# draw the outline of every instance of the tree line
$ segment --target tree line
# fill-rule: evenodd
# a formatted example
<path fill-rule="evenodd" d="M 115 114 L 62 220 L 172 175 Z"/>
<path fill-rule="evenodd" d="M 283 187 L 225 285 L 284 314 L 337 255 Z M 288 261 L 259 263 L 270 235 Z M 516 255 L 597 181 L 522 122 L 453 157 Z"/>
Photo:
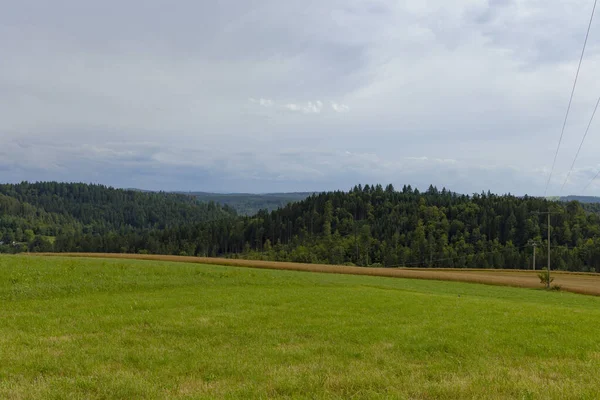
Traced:
<path fill-rule="evenodd" d="M 497 195 L 490 193 L 464 195 L 431 186 L 424 193 L 407 185 L 398 191 L 391 185 L 358 185 L 350 190 L 320 193 L 273 211 L 262 210 L 251 216 L 238 216 L 231 207 L 201 202 L 191 196 L 121 190 L 97 185 L 50 183 L 24 183 L 16 185 L 0 185 L 0 242 L 0 251 L 115 252 L 234 257 L 283 261 L 393 267 L 402 266 L 448 268 L 532 268 L 532 242 L 547 247 L 547 219 L 540 212 L 552 211 L 550 243 L 553 268 L 576 271 L 600 271 L 600 221 L 598 204 L 565 203 L 527 196 Z M 538 269 L 546 264 L 546 251 L 539 251 L 536 259 Z"/>

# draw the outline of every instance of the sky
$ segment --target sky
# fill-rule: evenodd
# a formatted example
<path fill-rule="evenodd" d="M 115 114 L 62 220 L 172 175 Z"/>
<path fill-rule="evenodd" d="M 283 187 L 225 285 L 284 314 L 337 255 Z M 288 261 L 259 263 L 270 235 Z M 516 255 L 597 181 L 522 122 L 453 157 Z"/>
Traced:
<path fill-rule="evenodd" d="M 349 189 L 359 183 L 406 184 L 425 189 L 431 184 L 462 193 L 490 192 L 543 195 L 558 142 L 594 0 L 377 0 L 369 1 L 347 0 L 177 0 L 84 1 L 78 0 L 0 0 L 0 182 L 56 180 L 99 183 L 112 186 L 156 190 L 187 190 L 253 193 Z M 564 183 L 600 93 L 600 17 L 594 19 L 573 102 L 547 195 L 600 195 L 600 178 L 583 190 L 600 168 L 600 113 L 593 123 L 569 180 Z"/>

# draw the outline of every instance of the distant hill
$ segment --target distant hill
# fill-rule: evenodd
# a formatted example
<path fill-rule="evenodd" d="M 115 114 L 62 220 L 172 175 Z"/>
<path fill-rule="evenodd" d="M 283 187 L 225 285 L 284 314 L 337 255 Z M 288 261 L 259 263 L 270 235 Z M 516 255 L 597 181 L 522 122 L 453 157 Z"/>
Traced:
<path fill-rule="evenodd" d="M 224 194 L 203 192 L 177 192 L 179 193 L 193 196 L 203 202 L 209 202 L 211 201 L 224 206 L 228 206 L 236 210 L 239 214 L 246 215 L 254 215 L 260 210 L 264 209 L 271 211 L 284 207 L 291 203 L 304 200 L 314 193 L 308 192 L 278 193 L 257 194 L 239 193 Z"/>
<path fill-rule="evenodd" d="M 600 203 L 600 197 L 592 196 L 584 196 L 568 195 L 570 196 L 559 197 L 560 201 L 568 202 L 571 201 L 578 201 L 581 203 Z"/>

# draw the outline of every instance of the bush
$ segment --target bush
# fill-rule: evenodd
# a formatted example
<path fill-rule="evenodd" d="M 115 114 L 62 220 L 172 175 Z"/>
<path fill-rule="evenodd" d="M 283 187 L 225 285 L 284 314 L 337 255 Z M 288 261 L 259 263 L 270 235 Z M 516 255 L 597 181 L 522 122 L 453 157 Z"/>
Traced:
<path fill-rule="evenodd" d="M 290 257 L 293 262 L 302 263 L 312 263 L 314 262 L 312 253 L 309 250 L 309 249 L 304 246 L 298 246 L 297 248 L 293 250 L 290 256 Z"/>
<path fill-rule="evenodd" d="M 541 283 L 545 285 L 543 286 L 550 287 L 550 284 L 554 281 L 554 277 L 551 277 L 550 274 L 549 270 L 545 267 L 541 272 L 537 273 Z"/>

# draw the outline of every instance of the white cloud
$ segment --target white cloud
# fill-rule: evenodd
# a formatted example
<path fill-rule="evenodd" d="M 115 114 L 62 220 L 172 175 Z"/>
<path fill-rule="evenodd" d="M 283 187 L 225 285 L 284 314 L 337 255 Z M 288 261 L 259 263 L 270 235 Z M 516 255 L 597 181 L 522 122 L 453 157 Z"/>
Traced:
<path fill-rule="evenodd" d="M 296 104 L 290 103 L 291 104 L 286 104 L 284 107 L 289 110 L 292 111 L 300 111 L 302 110 L 300 106 Z"/>
<path fill-rule="evenodd" d="M 287 110 L 295 112 L 300 112 L 306 114 L 320 114 L 323 107 L 323 102 L 319 101 L 314 102 L 310 101 L 304 104 L 290 103 L 285 105 L 284 108 Z"/>
<path fill-rule="evenodd" d="M 348 106 L 344 104 L 340 104 L 333 102 L 331 104 L 332 109 L 336 112 L 340 113 L 344 113 L 349 112 L 349 108 Z"/>
<path fill-rule="evenodd" d="M 264 107 L 272 107 L 273 105 L 273 101 L 269 99 L 265 99 L 261 98 L 259 101 L 259 104 Z"/>
<path fill-rule="evenodd" d="M 274 104 L 273 100 L 269 99 L 261 98 L 259 99 L 251 98 L 248 100 L 252 103 L 257 104 L 263 107 L 267 107 L 268 108 L 273 106 Z"/>
<path fill-rule="evenodd" d="M 404 159 L 411 161 L 416 161 L 429 162 L 443 164 L 454 164 L 458 162 L 458 161 L 454 159 L 440 158 L 432 158 L 424 156 L 420 156 L 422 157 L 407 157 Z"/>
<path fill-rule="evenodd" d="M 271 107 L 278 108 L 294 112 L 298 112 L 306 114 L 320 114 L 323 109 L 323 102 L 319 101 L 309 101 L 305 103 L 289 103 L 280 106 L 271 100 L 260 99 L 259 104 L 265 107 Z M 251 102 L 256 103 L 258 102 L 251 99 Z"/>
<path fill-rule="evenodd" d="M 305 113 L 320 113 L 322 109 L 323 105 L 321 101 L 316 101 L 315 103 L 311 102 L 308 102 L 301 110 Z"/>

